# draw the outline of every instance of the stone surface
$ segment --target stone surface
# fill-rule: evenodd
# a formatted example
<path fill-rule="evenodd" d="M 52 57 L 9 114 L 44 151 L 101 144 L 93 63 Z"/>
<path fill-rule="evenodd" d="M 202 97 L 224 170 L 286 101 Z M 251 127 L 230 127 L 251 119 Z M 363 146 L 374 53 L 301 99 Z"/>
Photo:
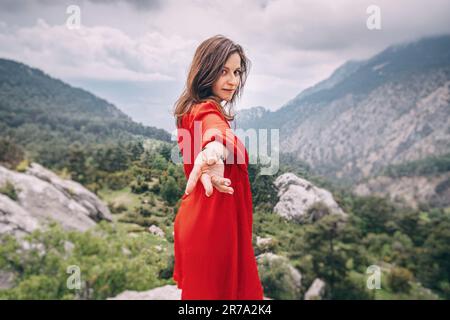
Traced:
<path fill-rule="evenodd" d="M 63 179 L 38 164 L 33 163 L 26 173 L 22 173 L 10 170 L 0 166 L 0 186 L 4 186 L 8 182 L 13 185 L 17 195 L 17 200 L 13 200 L 4 194 L 0 194 L 0 232 L 21 236 L 54 221 L 60 223 L 64 229 L 84 231 L 96 225 L 96 222 L 103 220 L 112 221 L 111 213 L 105 204 L 94 194 L 75 181 Z"/>
<path fill-rule="evenodd" d="M 299 177 L 292 173 L 285 173 L 276 178 L 274 183 L 278 191 L 279 202 L 274 207 L 275 212 L 288 220 L 294 220 L 300 222 L 304 222 L 310 220 L 314 221 L 320 219 L 323 215 L 330 214 L 338 214 L 344 216 L 348 216 L 338 205 L 329 191 L 325 189 L 316 186 L 307 180 Z M 314 207 L 317 208 L 311 216 L 309 209 Z"/>
<path fill-rule="evenodd" d="M 325 291 L 325 283 L 322 279 L 316 278 L 311 285 L 305 294 L 304 300 L 321 300 Z"/>

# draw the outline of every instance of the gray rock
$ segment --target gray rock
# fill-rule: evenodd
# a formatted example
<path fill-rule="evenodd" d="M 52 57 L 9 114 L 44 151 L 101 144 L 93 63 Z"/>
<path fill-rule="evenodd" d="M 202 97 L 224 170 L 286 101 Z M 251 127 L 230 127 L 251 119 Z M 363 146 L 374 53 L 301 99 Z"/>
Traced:
<path fill-rule="evenodd" d="M 0 270 L 0 290 L 3 290 L 12 288 L 14 285 L 14 280 L 15 276 L 14 273 L 8 271 L 4 271 Z"/>
<path fill-rule="evenodd" d="M 257 249 L 261 250 L 262 251 L 270 251 L 274 246 L 276 242 L 272 237 L 265 237 L 265 238 L 257 236 L 256 239 L 256 243 Z"/>
<path fill-rule="evenodd" d="M 181 300 L 181 290 L 174 285 L 166 285 L 161 287 L 156 288 L 146 291 L 139 292 L 137 291 L 125 291 L 116 296 L 112 298 L 108 298 L 108 300 Z"/>
<path fill-rule="evenodd" d="M 33 251 L 37 253 L 39 257 L 42 257 L 46 255 L 46 249 L 43 243 L 41 243 L 31 242 L 27 240 L 23 240 L 20 242 L 21 248 L 20 246 L 19 252 L 22 253 L 26 251 Z"/>
<path fill-rule="evenodd" d="M 256 243 L 257 246 L 267 246 L 272 244 L 273 242 L 273 238 L 271 237 L 267 237 L 265 238 L 257 236 Z"/>
<path fill-rule="evenodd" d="M 15 201 L 0 193 L 0 233 L 11 233 L 19 236 L 28 233 L 53 221 L 60 223 L 64 229 L 83 231 L 95 226 L 97 221 L 104 220 L 112 221 L 112 217 L 106 205 L 96 196 L 77 182 L 60 178 L 50 171 L 37 164 L 33 163 L 26 173 L 22 173 L 10 170 L 0 166 L 0 187 L 9 181 L 15 188 L 17 195 L 17 200 Z"/>
<path fill-rule="evenodd" d="M 313 282 L 310 287 L 305 294 L 304 300 L 321 300 L 325 291 L 325 283 L 322 279 L 316 278 Z"/>
<path fill-rule="evenodd" d="M 304 222 L 308 220 L 314 221 L 321 218 L 322 215 L 331 214 L 337 214 L 343 216 L 348 216 L 338 205 L 329 191 L 325 189 L 317 187 L 307 180 L 301 178 L 292 173 L 286 173 L 278 176 L 274 183 L 278 190 L 279 202 L 275 205 L 274 210 L 276 213 L 288 220 L 294 220 L 300 222 Z M 308 210 L 314 206 L 317 208 L 322 208 L 315 213 L 316 216 L 312 216 L 308 214 Z"/>
<path fill-rule="evenodd" d="M 37 219 L 31 215 L 19 205 L 19 204 L 8 197 L 6 195 L 0 194 L 0 234 L 9 234 L 18 236 L 22 236 L 30 233 L 35 230 L 39 228 L 40 225 Z"/>
<path fill-rule="evenodd" d="M 74 243 L 73 243 L 70 241 L 65 241 L 64 244 L 64 248 L 65 256 L 68 257 L 71 255 L 75 247 Z"/>
<path fill-rule="evenodd" d="M 124 247 L 122 247 L 121 250 L 123 255 L 130 256 L 132 253 L 128 248 Z"/>
<path fill-rule="evenodd" d="M 164 238 L 165 235 L 162 229 L 155 225 L 151 225 L 148 229 L 150 233 L 151 233 L 160 237 Z"/>
<path fill-rule="evenodd" d="M 30 167 L 27 171 L 28 174 L 35 176 L 42 180 L 47 181 L 53 185 L 57 189 L 63 193 L 68 197 L 76 201 L 86 209 L 89 217 L 95 221 L 105 220 L 112 221 L 112 216 L 107 206 L 93 193 L 79 183 L 72 180 L 67 180 L 61 178 L 51 171 L 36 163 L 32 163 Z"/>

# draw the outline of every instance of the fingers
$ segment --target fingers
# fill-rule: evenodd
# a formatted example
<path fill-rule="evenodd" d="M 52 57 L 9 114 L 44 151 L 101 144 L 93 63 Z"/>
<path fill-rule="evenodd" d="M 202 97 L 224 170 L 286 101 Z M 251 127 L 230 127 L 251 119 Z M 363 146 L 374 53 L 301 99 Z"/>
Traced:
<path fill-rule="evenodd" d="M 202 174 L 201 177 L 201 181 L 204 187 L 206 196 L 208 197 L 212 194 L 213 190 L 213 188 L 211 180 L 211 176 L 210 176 L 207 174 Z"/>
<path fill-rule="evenodd" d="M 186 187 L 185 192 L 186 195 L 190 194 L 195 187 L 196 184 L 200 176 L 201 172 L 200 173 L 200 168 L 194 165 L 194 166 L 189 176 Z"/>
<path fill-rule="evenodd" d="M 228 186 L 231 184 L 231 180 L 229 179 L 213 175 L 211 178 L 212 183 L 215 188 L 220 192 L 232 194 L 234 193 L 234 189 L 231 187 Z"/>
<path fill-rule="evenodd" d="M 231 185 L 231 180 L 227 178 L 221 177 L 216 175 L 212 175 L 212 179 L 211 179 L 214 184 L 227 186 Z"/>
<path fill-rule="evenodd" d="M 214 186 L 219 192 L 224 193 L 232 194 L 234 193 L 234 189 L 232 187 L 228 187 L 221 185 L 214 185 Z"/>
<path fill-rule="evenodd" d="M 197 156 L 194 162 L 194 165 L 192 170 L 188 178 L 187 185 L 186 184 L 185 194 L 190 194 L 195 187 L 199 178 L 200 178 L 201 174 L 202 167 L 204 164 L 204 155 L 201 151 Z"/>
<path fill-rule="evenodd" d="M 231 180 L 223 177 L 223 160 L 218 158 L 216 153 L 210 151 L 212 150 L 205 149 L 196 156 L 193 168 L 188 178 L 185 193 L 187 195 L 191 193 L 197 184 L 199 177 L 205 189 L 205 194 L 209 197 L 213 191 L 213 187 L 217 189 L 218 191 L 233 194 L 234 190 L 231 186 Z"/>

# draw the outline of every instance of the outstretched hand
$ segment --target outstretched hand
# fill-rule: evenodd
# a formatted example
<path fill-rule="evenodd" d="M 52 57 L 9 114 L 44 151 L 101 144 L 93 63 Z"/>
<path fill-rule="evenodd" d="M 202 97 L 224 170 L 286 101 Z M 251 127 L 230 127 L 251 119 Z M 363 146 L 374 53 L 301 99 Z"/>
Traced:
<path fill-rule="evenodd" d="M 219 192 L 223 192 L 233 194 L 234 190 L 231 186 L 231 180 L 227 178 L 224 178 L 224 161 L 220 156 L 221 152 L 219 152 L 217 148 L 223 148 L 223 145 L 219 146 L 216 142 L 211 142 L 207 147 L 198 154 L 194 162 L 194 166 L 188 178 L 185 194 L 190 194 L 195 187 L 199 179 L 202 183 L 204 187 L 206 195 L 209 197 L 213 191 L 213 187 L 217 189 Z"/>

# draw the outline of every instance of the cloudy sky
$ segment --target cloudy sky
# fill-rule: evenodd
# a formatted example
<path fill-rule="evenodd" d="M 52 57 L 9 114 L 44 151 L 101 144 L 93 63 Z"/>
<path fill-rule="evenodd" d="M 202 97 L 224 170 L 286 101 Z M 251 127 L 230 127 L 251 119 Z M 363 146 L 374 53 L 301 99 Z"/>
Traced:
<path fill-rule="evenodd" d="M 0 57 L 13 59 L 41 69 L 47 73 L 72 85 L 84 88 L 112 102 L 137 121 L 172 131 L 174 127 L 170 112 L 184 85 L 188 67 L 197 46 L 205 39 L 216 34 L 222 34 L 242 45 L 252 63 L 252 67 L 242 100 L 238 102 L 237 110 L 261 105 L 274 111 L 306 88 L 328 77 L 336 68 L 347 60 L 368 58 L 392 44 L 414 40 L 427 35 L 450 33 L 450 0 L 390 0 L 386 1 L 346 0 L 335 1 L 323 0 L 138 0 L 86 0 L 82 1 L 48 0 L 0 0 Z M 371 4 L 380 8 L 381 30 L 369 30 L 366 23 L 371 13 L 366 10 Z M 71 4 L 80 7 L 81 26 L 77 29 L 69 28 L 71 12 L 66 12 Z"/>

